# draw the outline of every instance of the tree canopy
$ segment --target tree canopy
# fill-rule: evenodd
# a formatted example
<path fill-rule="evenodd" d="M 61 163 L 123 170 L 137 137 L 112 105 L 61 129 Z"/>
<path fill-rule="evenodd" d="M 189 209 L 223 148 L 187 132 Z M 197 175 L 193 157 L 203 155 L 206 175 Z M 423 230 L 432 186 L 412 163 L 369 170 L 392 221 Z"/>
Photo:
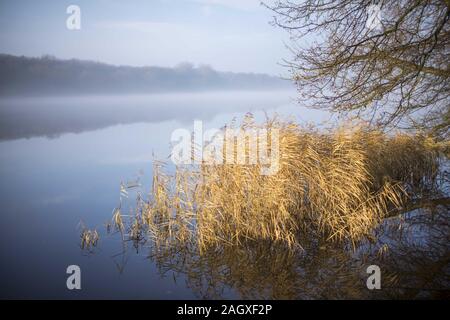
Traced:
<path fill-rule="evenodd" d="M 379 126 L 424 130 L 435 137 L 448 138 L 450 118 L 450 23 L 450 0 L 391 0 L 369 1 L 339 0 L 281 0 L 265 5 L 275 12 L 273 23 L 290 32 L 292 43 L 288 45 L 293 56 L 284 62 L 289 68 L 300 93 L 300 100 L 307 106 L 335 111 L 345 115 L 350 115 L 364 118 Z"/>

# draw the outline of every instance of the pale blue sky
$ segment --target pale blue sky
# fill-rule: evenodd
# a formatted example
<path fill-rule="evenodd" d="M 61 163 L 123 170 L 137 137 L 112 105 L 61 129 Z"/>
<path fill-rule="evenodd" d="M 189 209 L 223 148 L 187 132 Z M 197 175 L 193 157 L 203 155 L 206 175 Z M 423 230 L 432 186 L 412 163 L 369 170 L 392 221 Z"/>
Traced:
<path fill-rule="evenodd" d="M 270 25 L 272 14 L 269 10 L 260 5 L 260 0 L 89 0 L 54 1 L 50 0 L 31 1 L 19 0 L 0 0 L 0 52 L 18 55 L 37 56 L 48 54 L 61 58 L 72 58 L 87 59 L 120 65 L 129 65 L 140 66 L 144 65 L 173 66 L 181 62 L 187 61 L 197 64 L 208 64 L 219 70 L 229 71 L 262 72 L 276 75 L 285 74 L 286 70 L 277 64 L 290 55 L 284 45 L 288 38 L 286 32 Z M 66 28 L 67 8 L 71 3 L 81 7 L 81 30 L 71 31 Z"/>

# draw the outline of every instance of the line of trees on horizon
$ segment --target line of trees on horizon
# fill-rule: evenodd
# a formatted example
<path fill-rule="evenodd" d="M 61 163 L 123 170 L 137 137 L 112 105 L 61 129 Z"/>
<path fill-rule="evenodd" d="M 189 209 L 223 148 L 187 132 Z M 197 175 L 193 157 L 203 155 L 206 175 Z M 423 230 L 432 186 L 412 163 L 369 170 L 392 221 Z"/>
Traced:
<path fill-rule="evenodd" d="M 0 54 L 0 96 L 9 96 L 61 95 L 72 94 L 122 94 L 190 91 L 223 90 L 235 90 L 280 89 L 289 87 L 290 82 L 277 77 L 264 74 L 223 72 L 217 71 L 206 65 L 195 66 L 189 63 L 182 63 L 173 68 L 152 66 L 146 67 L 116 66 L 98 62 L 74 59 L 68 60 L 63 60 L 47 55 L 37 58 Z"/>

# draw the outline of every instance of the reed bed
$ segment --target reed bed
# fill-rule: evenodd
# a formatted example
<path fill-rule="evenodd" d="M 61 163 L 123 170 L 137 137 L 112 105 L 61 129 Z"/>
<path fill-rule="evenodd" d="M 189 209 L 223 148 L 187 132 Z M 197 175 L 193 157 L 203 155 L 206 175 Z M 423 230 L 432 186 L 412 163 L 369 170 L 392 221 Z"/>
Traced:
<path fill-rule="evenodd" d="M 148 201 L 143 201 L 136 211 L 135 220 L 126 228 L 118 211 L 114 212 L 113 223 L 119 231 L 129 228 L 129 234 L 142 238 L 143 233 L 153 239 L 156 248 L 182 245 L 195 247 L 202 251 L 225 245 L 238 245 L 246 241 L 258 240 L 281 242 L 292 248 L 302 246 L 299 239 L 315 234 L 334 242 L 349 241 L 354 245 L 369 235 L 382 220 L 400 210 L 408 200 L 423 196 L 426 191 L 435 187 L 439 180 L 439 166 L 443 154 L 432 140 L 422 135 L 388 134 L 362 126 L 347 126 L 332 130 L 320 130 L 309 127 L 302 127 L 291 121 L 268 119 L 262 124 L 258 124 L 248 115 L 240 125 L 231 124 L 238 129 L 266 129 L 269 134 L 276 128 L 279 134 L 279 170 L 273 175 L 263 175 L 260 170 L 266 165 L 259 162 L 252 164 L 217 164 L 203 163 L 199 165 L 178 166 L 173 174 L 168 174 L 164 162 L 154 161 L 152 190 Z M 224 140 L 223 157 L 227 158 L 226 145 L 235 141 Z M 250 153 L 250 144 L 245 144 L 246 160 Z M 270 144 L 268 154 L 274 152 L 275 146 Z M 237 147 L 232 156 L 237 157 Z"/>

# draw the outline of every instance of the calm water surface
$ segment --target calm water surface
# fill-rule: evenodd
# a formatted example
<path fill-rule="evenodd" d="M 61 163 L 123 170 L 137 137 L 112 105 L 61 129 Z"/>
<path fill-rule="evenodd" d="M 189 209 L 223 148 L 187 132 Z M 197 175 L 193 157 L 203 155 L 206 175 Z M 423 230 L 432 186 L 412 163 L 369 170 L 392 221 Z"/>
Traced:
<path fill-rule="evenodd" d="M 159 299 L 196 298 L 320 298 L 359 297 L 364 273 L 362 265 L 346 262 L 352 257 L 332 254 L 316 243 L 312 254 L 300 257 L 286 253 L 282 248 L 274 248 L 269 244 L 250 245 L 240 251 L 212 253 L 203 261 L 184 255 L 149 257 L 145 248 L 135 249 L 128 245 L 125 251 L 119 235 L 106 235 L 105 226 L 118 202 L 120 183 L 141 176 L 143 189 L 149 191 L 153 154 L 163 159 L 169 155 L 169 142 L 172 131 L 178 128 L 192 129 L 194 120 L 204 120 L 204 128 L 219 128 L 235 117 L 240 117 L 250 110 L 259 119 L 263 119 L 265 112 L 290 117 L 296 121 L 320 123 L 330 119 L 326 114 L 303 109 L 294 103 L 295 92 L 219 92 L 217 93 L 140 96 L 0 99 L 0 200 L 2 204 L 0 242 L 0 298 L 155 298 Z M 94 254 L 80 250 L 80 221 L 90 228 L 97 228 L 102 236 Z M 82 272 L 82 291 L 69 291 L 66 287 L 66 267 L 73 264 L 80 265 Z"/>

